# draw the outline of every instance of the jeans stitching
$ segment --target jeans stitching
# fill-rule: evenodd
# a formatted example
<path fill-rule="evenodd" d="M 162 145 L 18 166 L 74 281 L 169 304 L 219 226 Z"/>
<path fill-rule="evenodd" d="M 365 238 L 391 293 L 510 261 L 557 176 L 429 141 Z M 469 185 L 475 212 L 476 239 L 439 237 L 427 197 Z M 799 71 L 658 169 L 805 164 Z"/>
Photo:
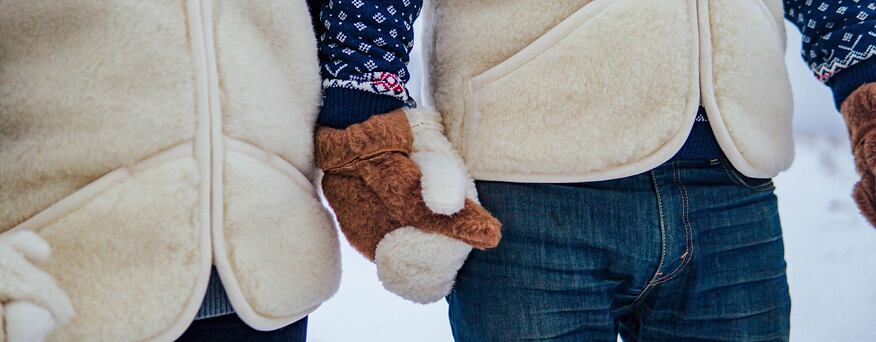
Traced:
<path fill-rule="evenodd" d="M 686 187 L 681 180 L 680 173 L 676 171 L 676 184 L 680 187 L 682 198 L 682 219 L 685 230 L 685 239 L 686 251 L 682 255 L 683 260 L 681 265 L 673 273 L 658 281 L 656 285 L 664 283 L 672 279 L 685 268 L 691 259 L 694 251 L 694 247 L 692 239 L 692 227 L 689 216 L 690 209 L 689 200 L 689 195 Z"/>
<path fill-rule="evenodd" d="M 682 222 L 685 229 L 685 251 L 682 255 L 682 263 L 667 275 L 661 278 L 653 280 L 653 285 L 659 285 L 667 282 L 675 277 L 682 271 L 692 258 L 693 248 L 691 226 L 689 218 L 689 199 L 686 187 L 682 184 L 680 174 L 677 165 L 673 165 L 674 180 L 676 185 L 679 187 L 682 200 Z"/>
<path fill-rule="evenodd" d="M 661 252 L 658 266 L 654 274 L 645 287 L 633 301 L 631 305 L 635 306 L 645 296 L 653 286 L 654 281 L 660 277 L 662 273 L 661 270 L 665 261 L 666 250 L 665 229 L 665 225 L 664 210 L 656 177 L 656 175 L 652 169 L 651 176 L 655 191 L 657 201 L 658 209 L 661 238 Z"/>
<path fill-rule="evenodd" d="M 756 192 L 764 192 L 774 190 L 775 186 L 774 182 L 770 180 L 762 184 L 754 186 L 749 184 L 735 171 L 728 167 L 729 162 L 722 162 L 721 164 L 724 169 L 726 174 L 734 184 L 747 188 Z"/>

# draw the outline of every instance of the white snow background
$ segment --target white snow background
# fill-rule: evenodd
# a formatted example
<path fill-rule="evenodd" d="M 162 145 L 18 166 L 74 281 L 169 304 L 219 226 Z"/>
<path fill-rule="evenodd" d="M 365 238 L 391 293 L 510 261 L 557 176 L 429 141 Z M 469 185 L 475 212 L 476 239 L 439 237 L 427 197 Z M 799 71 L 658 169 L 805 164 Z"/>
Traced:
<path fill-rule="evenodd" d="M 800 58 L 800 36 L 796 28 L 788 25 L 789 38 L 787 60 L 795 93 L 797 156 L 794 166 L 776 179 L 786 245 L 786 256 L 792 299 L 792 341 L 876 341 L 876 232 L 859 215 L 850 195 L 856 176 L 843 121 L 833 106 L 829 90 L 813 78 Z M 377 280 L 374 266 L 343 241 L 343 279 L 339 293 L 310 316 L 309 341 L 322 342 L 358 341 L 403 342 L 452 342 L 445 302 L 424 306 L 407 302 L 385 291 Z M 420 72 L 420 58 L 416 55 L 411 63 L 412 75 Z"/>

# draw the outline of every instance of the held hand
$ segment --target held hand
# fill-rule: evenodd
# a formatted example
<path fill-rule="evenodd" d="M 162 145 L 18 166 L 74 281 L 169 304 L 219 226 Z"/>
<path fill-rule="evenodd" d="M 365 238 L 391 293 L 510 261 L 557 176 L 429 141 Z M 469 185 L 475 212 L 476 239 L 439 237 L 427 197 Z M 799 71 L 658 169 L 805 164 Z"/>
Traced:
<path fill-rule="evenodd" d="M 846 121 L 850 136 L 852 149 L 855 159 L 857 169 L 862 179 L 855 185 L 853 196 L 861 212 L 874 227 L 876 227 L 876 83 L 871 83 L 862 86 L 850 95 L 844 102 L 841 110 Z"/>
<path fill-rule="evenodd" d="M 325 173 L 322 183 L 325 196 L 336 214 L 342 230 L 352 246 L 377 264 L 379 277 L 388 290 L 414 302 L 425 303 L 437 301 L 449 292 L 456 274 L 472 247 L 484 249 L 497 246 L 500 236 L 500 223 L 476 202 L 473 183 L 465 171 L 461 160 L 444 137 L 437 113 L 425 111 L 399 111 L 376 116 L 367 121 L 342 130 L 321 127 L 317 133 L 317 162 Z"/>

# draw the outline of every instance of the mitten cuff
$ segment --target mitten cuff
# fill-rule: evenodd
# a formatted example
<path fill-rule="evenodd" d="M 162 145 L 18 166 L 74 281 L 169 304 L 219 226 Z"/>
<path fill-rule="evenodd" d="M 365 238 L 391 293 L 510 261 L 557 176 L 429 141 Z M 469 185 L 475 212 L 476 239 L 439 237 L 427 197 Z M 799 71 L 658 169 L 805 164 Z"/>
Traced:
<path fill-rule="evenodd" d="M 360 123 L 365 121 L 374 115 L 391 112 L 393 110 L 405 107 L 405 102 L 398 98 L 391 96 L 354 89 L 330 87 L 323 90 L 323 102 L 317 120 L 318 125 L 339 129 L 344 129 L 354 124 Z"/>
<path fill-rule="evenodd" d="M 354 166 L 357 162 L 369 160 L 387 153 L 397 152 L 409 155 L 412 149 L 413 138 L 409 122 L 403 110 L 397 110 L 386 114 L 373 116 L 364 122 L 353 125 L 345 129 L 338 129 L 327 127 L 320 127 L 317 132 L 316 141 L 316 161 L 319 167 L 328 173 Z"/>

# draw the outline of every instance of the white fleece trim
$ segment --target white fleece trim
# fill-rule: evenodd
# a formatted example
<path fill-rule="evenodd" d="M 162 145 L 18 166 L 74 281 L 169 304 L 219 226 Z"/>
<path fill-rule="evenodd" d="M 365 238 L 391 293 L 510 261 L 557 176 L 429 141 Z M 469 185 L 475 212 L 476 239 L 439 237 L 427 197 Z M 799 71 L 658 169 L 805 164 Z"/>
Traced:
<path fill-rule="evenodd" d="M 112 170 L 60 200 L 55 202 L 11 229 L 1 233 L 3 237 L 24 230 L 39 231 L 52 225 L 88 205 L 90 202 L 140 173 L 182 159 L 193 157 L 197 164 L 199 185 L 196 207 L 199 225 L 193 243 L 197 243 L 198 260 L 193 260 L 196 274 L 190 297 L 188 287 L 182 290 L 187 297 L 170 307 L 170 322 L 159 326 L 148 326 L 147 334 L 155 332 L 145 340 L 172 340 L 181 335 L 189 326 L 201 305 L 203 296 L 206 291 L 212 262 L 211 243 L 211 225 L 222 225 L 222 220 L 211 220 L 211 214 L 222 218 L 222 173 L 224 169 L 223 159 L 226 141 L 222 134 L 222 114 L 220 110 L 220 93 L 213 32 L 212 1 L 186 0 L 183 4 L 186 10 L 186 21 L 192 54 L 194 73 L 195 121 L 194 136 L 183 142 L 154 153 L 142 160 Z M 260 153 L 254 157 L 286 174 L 297 185 L 312 192 L 312 187 L 307 180 L 307 176 L 289 171 L 297 169 L 275 154 Z M 295 321 L 314 310 L 316 306 L 298 314 L 273 327 L 279 327 Z M 258 149 L 240 141 L 235 147 L 250 152 Z M 240 312 L 245 311 L 246 303 L 240 295 L 236 309 Z M 250 318 L 241 317 L 251 325 L 259 319 L 254 312 Z M 277 320 L 266 320 L 267 324 L 274 324 Z M 179 317 L 173 317 L 177 309 Z"/>
<path fill-rule="evenodd" d="M 678 153 L 687 139 L 694 124 L 697 112 L 689 110 L 683 126 L 685 128 L 665 145 L 654 153 L 639 161 L 606 170 L 591 172 L 569 173 L 525 173 L 471 170 L 472 176 L 475 180 L 490 181 L 498 181 L 528 183 L 565 183 L 596 182 L 624 178 L 636 175 L 652 170 L 669 160 Z"/>
<path fill-rule="evenodd" d="M 256 330 L 263 331 L 270 331 L 278 329 L 293 323 L 301 319 L 317 309 L 319 305 L 308 308 L 298 313 L 282 317 L 274 317 L 257 314 L 248 301 L 247 301 L 232 269 L 228 258 L 224 238 L 220 235 L 214 236 L 214 263 L 223 286 L 230 302 L 236 313 L 247 325 Z"/>
<path fill-rule="evenodd" d="M 1 304 L 0 313 L 0 330 L 5 328 L 6 340 L 10 342 L 18 342 L 43 341 L 57 328 L 58 324 L 50 311 L 31 302 L 19 300 Z M 22 230 L 11 234 L 0 235 L 0 239 L 26 258 L 30 263 L 43 263 L 50 257 L 51 249 L 48 243 L 34 232 L 27 230 Z M 72 317 L 73 313 L 71 310 L 70 316 L 61 316 L 62 324 L 66 324 Z M 2 338 L 3 331 L 0 331 L 0 338 Z"/>
<path fill-rule="evenodd" d="M 208 13 L 209 3 L 203 3 L 196 0 L 187 0 L 186 5 L 194 60 L 197 64 L 195 68 L 198 117 L 194 145 L 194 155 L 197 160 L 201 179 L 199 193 L 201 200 L 199 204 L 199 242 L 200 250 L 199 271 L 192 294 L 182 309 L 176 321 L 167 329 L 148 339 L 155 341 L 176 340 L 190 326 L 200 307 L 208 285 L 211 266 L 211 238 L 210 234 L 211 226 L 210 214 L 212 209 L 210 204 L 211 188 L 210 180 L 211 164 L 211 133 L 210 128 L 211 124 L 208 82 L 208 73 L 206 39 L 212 31 L 205 26 L 204 19 L 204 13 Z"/>
<path fill-rule="evenodd" d="M 662 141 L 656 144 L 657 151 L 620 165 L 615 164 L 598 166 L 599 170 L 586 170 L 586 159 L 581 166 L 564 168 L 564 172 L 552 172 L 550 165 L 531 165 L 518 161 L 519 167 L 514 167 L 514 160 L 501 154 L 495 157 L 503 166 L 492 166 L 493 158 L 486 149 L 475 145 L 488 144 L 494 147 L 485 134 L 479 111 L 485 111 L 484 124 L 490 123 L 490 129 L 497 129 L 495 115 L 502 114 L 488 112 L 481 105 L 496 100 L 495 96 L 487 97 L 494 82 L 501 82 L 503 77 L 512 77 L 515 69 L 537 60 L 539 54 L 549 51 L 549 47 L 575 27 L 574 22 L 612 10 L 610 5 L 622 3 L 597 0 L 587 4 L 525 48 L 504 61 L 469 80 L 463 102 L 444 100 L 456 109 L 465 108 L 459 113 L 449 113 L 462 116 L 454 118 L 456 125 L 450 135 L 456 138 L 455 143 L 469 162 L 471 173 L 477 179 L 486 180 L 528 182 L 584 182 L 621 178 L 647 171 L 674 157 L 686 140 L 696 112 L 696 104 L 673 118 L 672 124 L 679 123 L 684 132 L 667 132 L 669 142 Z M 726 121 L 718 106 L 720 99 L 715 99 L 715 83 L 723 78 L 714 78 L 717 66 L 713 66 L 712 35 L 710 26 L 708 1 L 691 0 L 684 3 L 694 16 L 690 24 L 692 37 L 698 46 L 693 50 L 691 92 L 701 99 L 701 103 L 709 112 L 712 127 L 719 144 L 733 164 L 744 174 L 754 177 L 773 177 L 784 168 L 787 155 L 781 157 L 781 162 L 762 162 L 760 154 L 746 159 L 740 149 L 752 142 L 745 135 L 736 137 L 739 141 L 733 141 L 727 126 L 734 123 Z M 762 40 L 768 43 L 776 40 L 777 46 L 784 46 L 784 31 L 779 13 L 781 8 L 779 0 L 746 5 L 769 21 L 758 28 L 765 34 L 775 34 Z M 429 90 L 429 94 L 440 100 L 447 89 Z M 534 174 L 526 169 L 539 169 Z M 453 65 L 443 65 L 453 70 Z M 775 153 L 790 153 L 783 150 Z M 452 88 L 454 84 L 444 84 Z M 546 153 L 550 147 L 545 145 Z M 524 149 L 531 152 L 534 148 Z"/>
<path fill-rule="evenodd" d="M 614 0 L 595 0 L 580 9 L 561 22 L 555 27 L 523 49 L 509 58 L 469 80 L 468 85 L 469 97 L 471 101 L 470 109 L 463 119 L 463 141 L 462 152 L 468 160 L 472 157 L 470 151 L 474 150 L 474 139 L 481 115 L 478 97 L 478 93 L 489 84 L 507 75 L 547 51 L 572 33 L 584 23 L 612 4 Z"/>
<path fill-rule="evenodd" d="M 9 230 L 0 234 L 1 237 L 21 230 L 31 230 L 38 231 L 77 210 L 96 197 L 118 184 L 145 170 L 159 166 L 192 156 L 193 142 L 185 142 L 134 164 L 122 167 L 112 171 L 85 186 Z"/>
<path fill-rule="evenodd" d="M 472 181 L 461 158 L 444 135 L 444 130 L 440 114 L 432 108 L 422 108 L 420 109 L 408 109 L 406 112 L 414 138 L 411 158 L 418 166 L 422 173 L 421 179 L 422 195 L 427 207 L 437 214 L 451 215 L 462 209 L 465 203 L 467 183 Z"/>
<path fill-rule="evenodd" d="M 245 297 L 232 267 L 226 245 L 224 231 L 220 228 L 225 226 L 217 224 L 214 228 L 213 239 L 213 261 L 230 302 L 235 311 L 245 323 L 254 329 L 262 331 L 269 331 L 278 329 L 293 323 L 306 316 L 317 309 L 320 305 L 313 306 L 294 314 L 280 317 L 269 316 L 256 313 Z M 303 174 L 288 161 L 265 149 L 240 141 L 225 137 L 227 144 L 227 151 L 240 153 L 264 161 L 266 165 L 286 176 L 290 181 L 298 186 L 304 191 L 317 196 L 316 190 Z M 224 221 L 224 214 L 217 220 Z"/>
<path fill-rule="evenodd" d="M 786 50 L 787 42 L 787 38 L 784 25 L 784 20 L 776 21 L 772 11 L 765 2 L 768 1 L 779 1 L 777 0 L 764 0 L 762 1 L 755 1 L 756 5 L 761 8 L 762 12 L 768 17 L 769 21 L 772 25 L 773 30 L 779 33 L 778 40 L 778 44 L 782 46 L 782 51 Z M 708 4 L 704 5 L 708 7 Z"/>
<path fill-rule="evenodd" d="M 451 158 L 436 152 L 416 152 L 411 155 L 411 159 L 416 163 L 422 172 L 421 183 L 423 200 L 428 208 L 435 213 L 445 215 L 451 215 L 461 210 L 465 203 L 465 184 L 467 175 Z"/>
<path fill-rule="evenodd" d="M 260 161 L 288 177 L 293 183 L 300 187 L 303 191 L 315 194 L 313 186 L 308 176 L 304 174 L 297 168 L 287 160 L 265 148 L 258 146 L 226 136 L 224 137 L 225 151 L 231 151 L 240 153 L 251 157 Z"/>
<path fill-rule="evenodd" d="M 271 317 L 259 314 L 255 311 L 246 299 L 230 265 L 224 238 L 224 198 L 223 194 L 224 168 L 224 144 L 225 138 L 222 131 L 222 109 L 219 96 L 220 92 L 218 77 L 218 69 L 216 60 L 215 41 L 213 34 L 212 1 L 204 0 L 199 13 L 201 35 L 193 34 L 193 36 L 202 37 L 203 41 L 197 44 L 204 49 L 204 55 L 199 58 L 203 62 L 199 71 L 204 74 L 205 98 L 208 102 L 210 129 L 211 127 L 212 165 L 207 169 L 212 170 L 211 181 L 212 190 L 211 195 L 213 206 L 211 211 L 212 217 L 213 263 L 216 267 L 229 300 L 237 315 L 249 326 L 256 330 L 265 331 L 275 330 L 295 322 L 305 316 L 317 307 L 309 308 L 305 313 L 283 317 Z M 245 146 L 241 141 L 234 145 L 243 150 L 253 150 Z M 189 325 L 198 308 L 196 306 L 185 326 Z M 275 159 L 268 154 L 266 158 L 270 160 Z M 293 182 L 300 184 L 298 180 L 293 177 Z M 276 165 L 278 161 L 271 161 L 271 165 Z"/>
<path fill-rule="evenodd" d="M 43 263 L 51 256 L 51 249 L 48 243 L 38 235 L 32 231 L 28 230 L 23 230 L 12 234 L 7 234 L 0 236 L 1 240 L 9 245 L 15 250 L 23 255 L 28 261 L 36 263 Z"/>
<path fill-rule="evenodd" d="M 174 162 L 181 159 L 193 157 L 193 142 L 187 142 L 168 149 L 134 164 L 119 168 L 90 183 L 27 220 L 0 235 L 0 237 L 5 238 L 28 230 L 38 232 L 80 209 L 99 196 L 143 171 Z M 203 200 L 200 204 L 201 224 L 198 241 L 201 251 L 201 268 L 188 303 L 184 306 L 177 321 L 169 329 L 145 340 L 154 341 L 173 340 L 181 335 L 190 324 L 199 309 L 209 281 L 211 259 L 209 227 L 209 201 Z M 208 182 L 203 182 L 200 190 L 202 198 L 209 198 L 209 186 Z M 199 163 L 210 160 L 207 158 L 198 158 Z M 201 168 L 202 172 L 209 172 L 209 168 Z"/>
<path fill-rule="evenodd" d="M 414 227 L 406 226 L 395 230 L 386 235 L 378 244 L 375 254 L 375 261 L 378 277 L 386 289 L 410 301 L 422 304 L 427 304 L 435 302 L 445 297 L 453 287 L 457 272 L 463 265 L 472 248 L 461 241 L 436 233 L 428 233 Z"/>
<path fill-rule="evenodd" d="M 600 181 L 623 178 L 649 171 L 669 160 L 678 153 L 687 139 L 694 124 L 699 107 L 699 79 L 691 76 L 690 85 L 691 92 L 688 97 L 682 129 L 662 147 L 641 160 L 609 169 L 586 172 L 560 173 L 533 173 L 507 172 L 496 170 L 480 170 L 476 168 L 469 168 L 472 176 L 476 180 L 534 183 L 567 183 Z M 469 90 L 472 103 L 470 113 L 464 118 L 463 153 L 468 154 L 472 151 L 473 138 L 479 126 L 480 113 L 478 112 L 477 93 L 488 84 L 505 76 L 543 53 L 572 33 L 584 23 L 615 2 L 608 0 L 597 0 L 580 9 L 547 33 L 510 58 L 470 80 Z M 701 47 L 695 43 L 691 50 L 691 61 L 699 61 Z M 697 1 L 689 1 L 692 18 L 697 16 Z M 691 63 L 691 75 L 698 75 L 700 66 L 696 63 Z M 697 32 L 697 22 L 691 21 L 690 32 Z M 473 157 L 467 154 L 467 159 Z"/>
<path fill-rule="evenodd" d="M 16 301 L 7 304 L 3 306 L 4 317 L 0 317 L 0 319 L 5 319 L 6 339 L 9 342 L 31 342 L 44 341 L 54 331 L 57 326 L 56 322 L 49 311 L 30 302 Z"/>
<path fill-rule="evenodd" d="M 38 232 L 80 209 L 97 197 L 138 174 L 143 171 L 174 162 L 181 159 L 193 157 L 193 142 L 184 142 L 134 164 L 116 169 L 80 189 L 9 230 L 0 234 L 3 238 L 28 230 Z M 202 199 L 200 206 L 201 224 L 198 243 L 201 250 L 201 262 L 202 266 L 188 303 L 181 312 L 180 317 L 169 329 L 157 335 L 147 339 L 157 341 L 172 340 L 180 336 L 190 324 L 201 304 L 202 299 L 206 291 L 209 279 L 211 260 L 209 226 L 209 201 Z M 203 181 L 200 191 L 202 198 L 208 198 L 210 185 Z M 209 158 L 197 158 L 198 162 L 202 164 Z M 209 172 L 209 168 L 202 168 L 202 172 Z"/>
<path fill-rule="evenodd" d="M 702 105 L 706 110 L 710 125 L 719 145 L 727 158 L 736 169 L 746 176 L 754 178 L 772 178 L 779 174 L 779 170 L 770 171 L 761 169 L 753 165 L 744 157 L 731 136 L 724 117 L 718 106 L 714 85 L 711 25 L 709 15 L 709 6 L 708 1 L 697 1 L 698 4 L 701 60 L 700 67 Z"/>
<path fill-rule="evenodd" d="M 434 24 L 436 7 L 432 0 L 424 0 L 423 7 L 421 11 L 420 20 L 424 23 L 419 45 L 421 50 L 422 61 L 421 65 L 424 66 L 420 71 L 421 75 L 420 98 L 421 106 L 427 108 L 435 108 L 435 102 L 432 91 L 433 88 L 432 73 L 427 71 L 432 64 L 433 51 L 435 46 L 435 25 Z"/>

